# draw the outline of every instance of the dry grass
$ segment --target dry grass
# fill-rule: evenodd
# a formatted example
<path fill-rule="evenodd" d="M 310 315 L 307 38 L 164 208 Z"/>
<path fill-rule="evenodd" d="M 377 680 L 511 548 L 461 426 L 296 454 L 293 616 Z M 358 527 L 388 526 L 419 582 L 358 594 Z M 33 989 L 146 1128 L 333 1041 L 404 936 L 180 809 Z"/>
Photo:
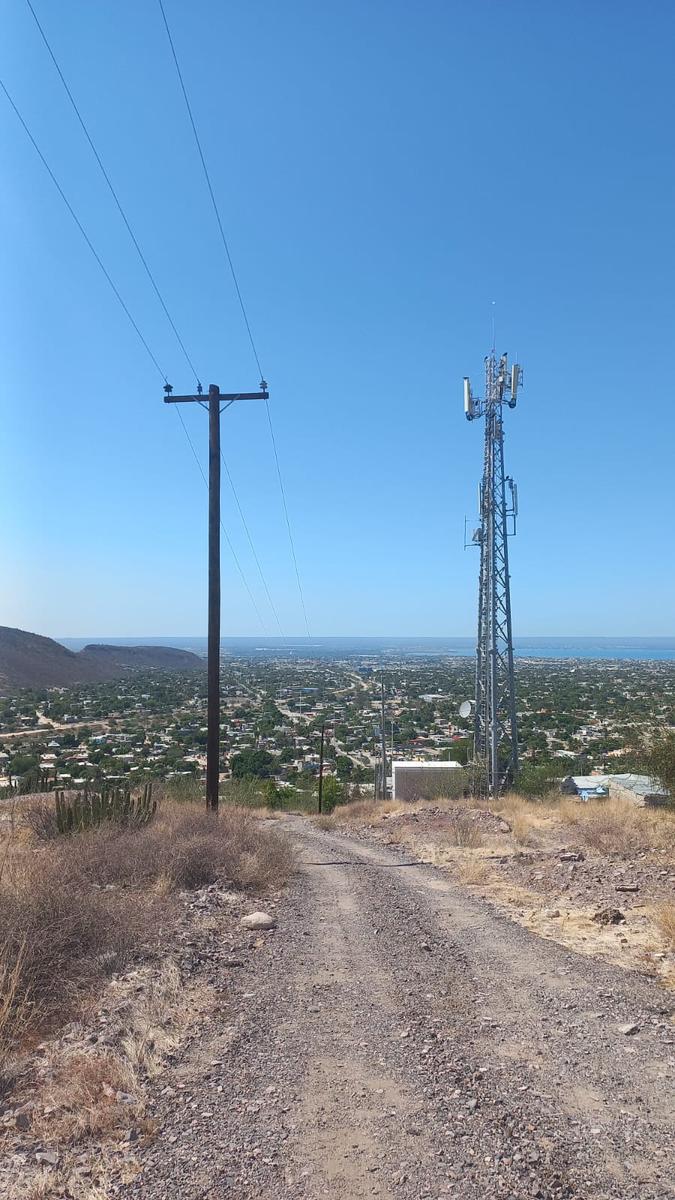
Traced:
<path fill-rule="evenodd" d="M 188 1006 L 184 987 L 177 966 L 170 960 L 164 966 L 158 977 L 152 980 L 144 996 L 130 1007 L 127 1022 L 127 1031 L 121 1040 L 121 1047 L 126 1061 L 134 1071 L 148 1077 L 156 1075 L 166 1054 L 176 1047 L 179 1039 L 179 1031 L 186 1018 Z"/>
<path fill-rule="evenodd" d="M 379 804 L 372 800 L 359 800 L 349 804 L 337 806 L 331 814 L 337 822 L 373 823 L 381 814 Z"/>
<path fill-rule="evenodd" d="M 5 940 L 0 946 L 0 1096 L 9 1082 L 12 1074 L 13 1060 L 13 1048 L 28 1022 L 29 1016 L 26 1003 L 21 991 L 23 962 L 25 954 L 25 941 L 14 945 Z"/>
<path fill-rule="evenodd" d="M 544 811 L 548 811 L 548 808 L 539 803 L 533 803 L 517 793 L 513 792 L 508 792 L 500 796 L 493 797 L 490 801 L 490 808 L 497 813 L 509 826 L 512 835 L 517 843 L 521 845 L 531 844 L 533 829 Z"/>
<path fill-rule="evenodd" d="M 188 1018 L 189 1007 L 178 969 L 170 959 L 156 977 L 151 974 L 147 988 L 131 996 L 116 1012 L 116 1020 L 110 1031 L 114 1034 L 114 1044 L 104 1050 L 82 1048 L 82 1041 L 72 1050 L 67 1042 L 57 1044 L 48 1061 L 49 1075 L 41 1099 L 42 1115 L 32 1131 L 48 1141 L 75 1142 L 112 1133 L 138 1124 L 143 1112 L 143 1080 L 158 1073 L 167 1054 L 178 1044 L 180 1033 Z"/>
<path fill-rule="evenodd" d="M 492 873 L 487 863 L 480 859 L 468 859 L 467 861 L 460 864 L 458 874 L 461 881 L 468 886 L 478 886 L 485 885 L 491 878 Z"/>
<path fill-rule="evenodd" d="M 451 813 L 450 841 L 457 846 L 480 846 L 481 834 L 461 812 L 474 806 L 487 807 L 507 823 L 514 841 L 521 846 L 536 845 L 559 825 L 567 836 L 573 831 L 580 842 L 601 854 L 629 856 L 655 850 L 675 862 L 675 814 L 669 811 L 640 808 L 620 799 L 593 801 L 584 804 L 550 793 L 540 800 L 533 800 L 514 792 L 508 792 L 487 801 L 478 798 L 444 799 L 409 804 L 364 800 L 336 808 L 331 818 L 338 824 L 349 822 L 377 825 L 386 814 L 414 813 L 428 807 L 440 808 Z"/>
<path fill-rule="evenodd" d="M 337 823 L 333 814 L 320 814 L 312 818 L 312 823 L 320 829 L 328 831 L 335 829 Z"/>
<path fill-rule="evenodd" d="M 661 933 L 670 949 L 675 950 L 675 903 L 666 902 L 659 906 L 656 912 L 656 923 Z"/>
<path fill-rule="evenodd" d="M 532 831 L 531 826 L 527 818 L 514 818 L 511 822 L 511 832 L 514 839 L 519 845 L 532 845 Z"/>
<path fill-rule="evenodd" d="M 44 1171 L 32 1180 L 11 1193 L 11 1200 L 64 1200 L 64 1196 L 68 1196 L 70 1200 L 110 1200 L 110 1188 L 106 1171 L 99 1162 L 96 1168 L 98 1179 L 75 1179 L 74 1174 L 68 1175 L 60 1169 Z"/>
<path fill-rule="evenodd" d="M 60 1059 L 44 1098 L 48 1113 L 40 1130 L 51 1140 L 67 1141 L 102 1135 L 121 1127 L 129 1127 L 131 1113 L 136 1120 L 140 1106 L 137 1078 L 130 1065 L 112 1051 L 93 1051 L 89 1053 L 79 1050 Z"/>
<path fill-rule="evenodd" d="M 558 811 L 562 822 L 573 827 L 579 839 L 592 849 L 602 854 L 615 854 L 627 856 L 648 851 L 662 851 L 675 859 L 675 819 L 671 813 L 640 808 L 616 797 L 603 801 L 590 801 L 585 804 L 562 800 Z"/>
<path fill-rule="evenodd" d="M 59 836 L 55 805 L 53 796 L 38 796 L 29 802 L 24 809 L 22 815 L 23 822 L 35 838 L 41 841 L 49 841 Z"/>
<path fill-rule="evenodd" d="M 349 822 L 369 824 L 374 824 L 381 820 L 385 815 L 396 814 L 403 812 L 407 806 L 392 800 L 380 801 L 369 799 L 362 799 L 344 805 L 340 805 L 335 808 L 332 814 L 338 822 Z"/>
<path fill-rule="evenodd" d="M 639 807 L 623 799 L 592 800 L 586 803 L 551 794 L 542 801 L 531 801 L 516 793 L 507 793 L 502 796 L 490 798 L 490 808 L 501 816 L 509 825 L 514 838 L 520 844 L 532 845 L 536 829 L 549 821 L 572 829 L 580 842 L 601 854 L 629 856 L 650 851 L 664 852 L 675 860 L 675 816 L 670 812 Z"/>
<path fill-rule="evenodd" d="M 460 811 L 452 814 L 447 825 L 447 837 L 452 845 L 464 848 L 476 848 L 481 846 L 483 841 L 480 829 L 477 823 L 468 813 Z"/>
<path fill-rule="evenodd" d="M 413 814 L 426 809 L 438 809 L 455 812 L 458 807 L 467 807 L 477 804 L 477 801 L 465 797 L 446 798 L 438 798 L 404 802 L 390 799 L 385 801 L 376 801 L 372 799 L 363 799 L 335 807 L 332 815 L 338 823 L 377 824 L 385 817 L 392 815 Z"/>
<path fill-rule="evenodd" d="M 261 828 L 248 812 L 228 807 L 217 818 L 192 803 L 166 804 L 151 825 L 133 829 L 109 825 L 85 833 L 60 837 L 36 850 L 32 844 L 12 847 L 12 853 L 0 855 L 3 865 L 0 887 L 0 1071 L 10 1059 L 17 1041 L 28 1029 L 45 1029 L 68 1018 L 86 990 L 120 967 L 131 953 L 158 941 L 172 893 L 220 881 L 231 886 L 265 891 L 281 887 L 292 870 L 292 852 L 287 842 L 271 830 Z"/>
<path fill-rule="evenodd" d="M 236 887 L 263 889 L 282 887 L 292 870 L 292 856 L 287 841 L 269 829 L 261 829 L 253 815 L 245 810 L 227 807 L 216 816 L 194 803 L 165 803 L 154 821 L 140 830 L 112 825 L 59 841 L 60 856 L 76 857 L 86 878 L 94 885 L 119 885 L 135 888 L 153 887 L 160 894 L 175 890 L 188 890 L 219 881 L 227 882 Z"/>
<path fill-rule="evenodd" d="M 150 911 L 147 901 L 121 891 L 105 892 L 91 886 L 75 854 L 69 851 L 65 854 L 28 851 L 14 858 L 0 885 L 0 920 L 4 937 L 0 952 L 0 978 L 3 982 L 4 1045 L 10 1036 L 38 1023 L 48 1025 L 54 1017 L 68 1015 L 80 990 L 120 966 L 146 929 Z"/>
<path fill-rule="evenodd" d="M 29 1164 L 8 1194 L 17 1200 L 62 1200 L 66 1195 L 74 1200 L 105 1200 L 109 1195 L 109 1170 L 115 1158 L 118 1174 L 120 1147 L 146 1143 L 157 1135 L 157 1122 L 145 1112 L 146 1081 L 161 1071 L 168 1053 L 178 1045 L 185 1030 L 195 1018 L 195 1000 L 205 998 L 203 989 L 192 986 L 187 993 L 175 963 L 170 960 L 159 967 L 155 963 L 139 968 L 109 986 L 106 995 L 106 1045 L 90 1044 L 87 1024 L 72 1024 L 65 1037 L 44 1044 L 33 1074 L 24 1074 L 22 1098 L 30 1115 L 29 1138 L 33 1145 L 58 1149 L 59 1161 L 53 1168 L 30 1170 Z M 138 1169 L 125 1155 L 130 1172 L 123 1181 L 128 1183 Z"/>
<path fill-rule="evenodd" d="M 12 1192 L 17 1200 L 55 1200 L 67 1194 L 75 1200 L 105 1200 L 108 1157 L 130 1130 L 143 1141 L 156 1135 L 155 1123 L 144 1113 L 144 1081 L 158 1074 L 204 1002 L 211 1004 L 211 989 L 194 984 L 187 990 L 175 962 L 158 957 L 174 928 L 178 906 L 174 893 L 217 882 L 229 887 L 278 890 L 293 868 L 288 842 L 249 811 L 227 807 L 216 817 L 191 802 L 165 802 L 153 823 L 136 829 L 112 826 L 44 841 L 26 825 L 12 827 L 11 845 L 0 840 L 0 1086 L 16 1086 L 29 1102 L 31 1141 L 58 1147 L 59 1163 L 53 1168 L 27 1170 Z M 76 1018 L 64 1037 L 45 1042 L 38 1058 L 26 1057 L 36 1039 L 56 1030 L 70 1017 Z M 88 1009 L 93 1002 L 105 1028 L 105 1046 L 89 1035 Z M 133 955 L 133 970 L 106 983 L 103 1009 L 98 1009 L 105 979 Z"/>

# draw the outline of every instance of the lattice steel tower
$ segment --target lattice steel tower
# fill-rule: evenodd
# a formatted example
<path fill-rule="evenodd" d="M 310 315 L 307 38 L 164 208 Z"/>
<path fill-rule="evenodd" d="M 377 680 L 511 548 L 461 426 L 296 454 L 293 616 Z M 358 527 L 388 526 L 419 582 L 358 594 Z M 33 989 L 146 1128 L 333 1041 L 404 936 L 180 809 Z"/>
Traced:
<path fill-rule="evenodd" d="M 473 534 L 471 542 L 480 548 L 478 624 L 474 721 L 475 759 L 485 767 L 485 776 L 489 793 L 498 792 L 516 777 L 518 769 L 518 747 L 508 553 L 508 537 L 516 532 L 517 506 L 517 489 L 511 477 L 504 475 L 503 406 L 515 407 L 522 373 L 518 363 L 508 367 L 506 354 L 497 359 L 493 348 L 485 360 L 486 379 L 484 401 L 474 397 L 469 379 L 464 378 L 464 407 L 468 421 L 485 416 L 484 463 L 479 495 L 480 525 Z"/>

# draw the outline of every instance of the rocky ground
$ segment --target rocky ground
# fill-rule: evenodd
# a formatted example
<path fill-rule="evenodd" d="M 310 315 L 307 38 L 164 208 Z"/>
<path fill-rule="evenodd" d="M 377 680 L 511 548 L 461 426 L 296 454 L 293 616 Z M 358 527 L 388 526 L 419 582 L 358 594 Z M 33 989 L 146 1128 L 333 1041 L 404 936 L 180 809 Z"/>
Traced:
<path fill-rule="evenodd" d="M 524 844 L 514 846 L 508 821 L 490 810 L 428 806 L 401 813 L 383 814 L 380 833 L 385 841 L 406 840 L 406 833 L 442 843 L 455 812 L 469 815 L 491 860 L 496 860 L 504 876 L 517 883 L 536 888 L 541 894 L 566 893 L 570 900 L 608 905 L 617 902 L 619 892 L 621 905 L 630 908 L 646 903 L 672 900 L 675 889 L 675 864 L 670 854 L 656 851 L 626 854 L 612 858 L 595 853 L 584 846 L 576 829 L 541 818 L 532 828 Z M 536 806 L 530 806 L 530 811 L 536 812 Z"/>
<path fill-rule="evenodd" d="M 182 949 L 184 972 L 205 976 L 217 1002 L 197 1033 L 175 1052 L 149 1092 L 144 1111 L 155 1132 L 134 1150 L 135 1177 L 113 1174 L 105 1193 L 129 1200 L 232 1198 L 239 1200 L 316 1200 L 320 1197 L 483 1200 L 487 1197 L 594 1200 L 662 1200 L 675 1194 L 674 1108 L 675 1038 L 672 997 L 653 981 L 539 938 L 431 866 L 423 865 L 399 848 L 316 829 L 300 817 L 280 821 L 298 848 L 300 872 L 275 910 L 276 929 L 249 933 L 229 917 L 219 941 L 217 913 L 207 936 Z"/>
<path fill-rule="evenodd" d="M 232 978 L 244 965 L 255 976 L 265 937 L 241 924 L 251 908 L 262 905 L 274 914 L 279 895 L 252 896 L 214 884 L 177 895 L 163 914 L 165 925 L 157 945 L 150 946 L 128 970 L 113 976 L 101 992 L 82 996 L 74 1006 L 76 1018 L 27 1048 L 10 1068 L 0 1059 L 0 1197 L 16 1200 L 106 1200 L 142 1171 L 144 1150 L 153 1144 L 171 1146 L 171 1134 L 164 1129 L 163 1108 L 174 1102 L 189 1115 L 198 1104 L 184 1095 L 183 1072 L 193 1074 L 200 1059 L 200 1045 L 211 1043 L 213 1026 L 219 1038 L 231 1019 Z M 214 1087 L 207 1067 L 201 1089 Z"/>
<path fill-rule="evenodd" d="M 459 882 L 473 881 L 480 894 L 541 937 L 551 938 L 581 953 L 592 954 L 660 979 L 664 985 L 675 991 L 675 954 L 657 925 L 660 906 L 673 903 L 675 896 L 675 865 L 672 852 L 661 848 L 641 850 L 629 847 L 619 853 L 603 853 L 585 845 L 576 828 L 566 824 L 541 806 L 531 805 L 526 809 L 527 828 L 517 841 L 507 819 L 488 810 L 447 804 L 411 806 L 400 812 L 378 812 L 359 821 L 351 820 L 346 809 L 339 828 L 379 845 L 400 846 L 444 868 Z M 476 831 L 468 844 L 457 845 L 456 820 Z"/>

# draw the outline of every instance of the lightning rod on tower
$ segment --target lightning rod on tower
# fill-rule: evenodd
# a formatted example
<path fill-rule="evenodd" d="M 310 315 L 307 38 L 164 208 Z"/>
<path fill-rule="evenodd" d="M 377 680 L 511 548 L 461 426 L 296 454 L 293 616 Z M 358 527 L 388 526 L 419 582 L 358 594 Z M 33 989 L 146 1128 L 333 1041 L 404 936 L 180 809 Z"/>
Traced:
<path fill-rule="evenodd" d="M 508 537 L 516 533 L 517 489 L 511 477 L 504 475 L 503 406 L 515 407 L 522 378 L 521 366 L 513 364 L 509 370 L 506 353 L 498 359 L 493 348 L 485 360 L 485 398 L 481 400 L 474 396 L 469 379 L 464 378 L 464 410 L 468 421 L 485 416 L 483 473 L 479 493 L 480 526 L 473 532 L 472 541 L 480 550 L 479 590 L 474 719 L 475 758 L 484 765 L 488 791 L 496 794 L 514 780 L 518 771 L 518 743 L 508 553 Z"/>

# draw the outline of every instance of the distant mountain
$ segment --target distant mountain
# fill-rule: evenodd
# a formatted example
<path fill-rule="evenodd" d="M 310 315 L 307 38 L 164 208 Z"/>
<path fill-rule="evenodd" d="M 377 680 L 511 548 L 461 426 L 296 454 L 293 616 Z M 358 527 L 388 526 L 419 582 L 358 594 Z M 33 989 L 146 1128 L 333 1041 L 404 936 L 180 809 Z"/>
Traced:
<path fill-rule="evenodd" d="M 0 626 L 0 687 L 6 690 L 20 687 L 63 686 L 84 682 L 97 682 L 115 679 L 135 671 L 152 669 L 181 672 L 204 670 L 205 661 L 191 652 L 163 646 L 131 646 L 89 645 L 79 652 L 73 652 L 52 639 L 21 630 Z"/>

